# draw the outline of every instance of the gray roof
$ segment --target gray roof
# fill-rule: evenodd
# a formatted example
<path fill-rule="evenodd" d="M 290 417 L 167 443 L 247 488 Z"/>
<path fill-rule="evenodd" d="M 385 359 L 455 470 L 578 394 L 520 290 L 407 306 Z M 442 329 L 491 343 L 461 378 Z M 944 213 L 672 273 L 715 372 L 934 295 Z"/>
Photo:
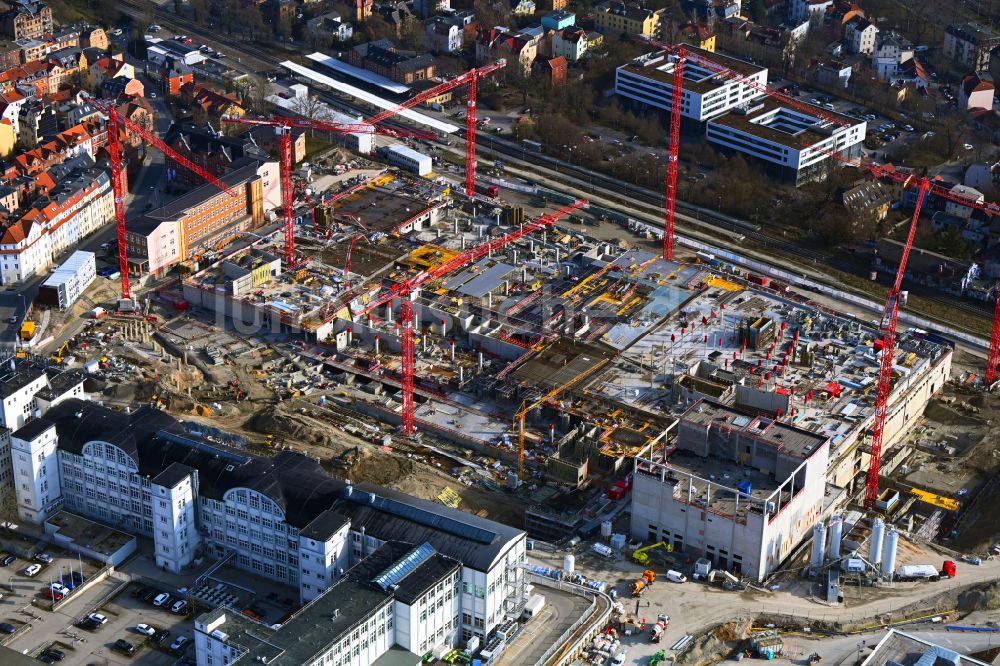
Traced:
<path fill-rule="evenodd" d="M 389 540 L 348 571 L 341 579 L 277 629 L 254 622 L 243 616 L 220 608 L 198 618 L 198 622 L 209 623 L 224 614 L 225 622 L 221 628 L 229 637 L 229 641 L 250 651 L 242 660 L 252 663 L 263 657 L 273 666 L 298 666 L 312 662 L 344 637 L 357 625 L 367 620 L 382 607 L 390 604 L 394 598 L 409 605 L 432 586 L 443 580 L 458 568 L 458 562 L 433 552 L 415 568 L 404 565 L 415 549 L 413 544 Z M 384 590 L 373 581 L 395 567 L 402 568 L 401 576 L 393 577 L 395 586 Z M 419 656 L 413 655 L 414 660 L 405 663 L 419 664 Z"/>
<path fill-rule="evenodd" d="M 299 453 L 281 452 L 267 459 L 203 440 L 189 433 L 170 414 L 144 406 L 128 415 L 90 402 L 70 398 L 51 409 L 45 416 L 57 424 L 61 448 L 79 454 L 87 441 L 98 440 L 116 444 L 136 460 L 141 474 L 153 478 L 177 462 L 198 470 L 200 495 L 219 501 L 232 488 L 249 488 L 267 496 L 285 512 L 286 521 L 295 527 L 323 534 L 339 516 L 349 519 L 354 530 L 366 529 L 366 533 L 382 541 L 403 540 L 412 543 L 430 543 L 437 551 L 479 571 L 488 571 L 508 550 L 512 543 L 525 536 L 522 530 L 373 484 L 351 484 L 329 476 L 318 462 Z"/>
<path fill-rule="evenodd" d="M 13 437 L 26 441 L 32 441 L 45 432 L 54 426 L 54 423 L 44 418 L 38 418 L 30 421 L 12 434 Z"/>
<path fill-rule="evenodd" d="M 6 363 L 0 371 L 0 399 L 7 399 L 41 377 L 45 372 L 43 364 L 21 361 L 15 362 L 15 366 L 12 370 Z"/>
<path fill-rule="evenodd" d="M 159 208 L 146 212 L 143 216 L 127 221 L 126 227 L 129 232 L 144 235 L 150 233 L 164 222 L 177 220 L 182 217 L 192 208 L 202 204 L 223 193 L 212 184 L 207 183 L 171 200 Z M 236 161 L 232 165 L 232 170 L 218 179 L 228 186 L 235 187 L 257 178 L 257 171 L 263 161 L 247 157 Z"/>

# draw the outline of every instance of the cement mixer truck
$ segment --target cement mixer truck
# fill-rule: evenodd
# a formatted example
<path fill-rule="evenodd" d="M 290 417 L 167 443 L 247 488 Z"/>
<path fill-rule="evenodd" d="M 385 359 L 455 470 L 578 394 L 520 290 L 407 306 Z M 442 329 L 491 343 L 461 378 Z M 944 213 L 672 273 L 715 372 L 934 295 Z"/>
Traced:
<path fill-rule="evenodd" d="M 631 593 L 633 597 L 638 597 L 644 592 L 646 588 L 652 585 L 656 578 L 655 572 L 651 570 L 645 570 L 643 573 L 641 578 L 633 582 L 631 586 Z"/>
<path fill-rule="evenodd" d="M 654 643 L 659 643 L 670 619 L 666 614 L 659 614 L 656 623 L 652 625 L 649 631 L 649 640 Z"/>

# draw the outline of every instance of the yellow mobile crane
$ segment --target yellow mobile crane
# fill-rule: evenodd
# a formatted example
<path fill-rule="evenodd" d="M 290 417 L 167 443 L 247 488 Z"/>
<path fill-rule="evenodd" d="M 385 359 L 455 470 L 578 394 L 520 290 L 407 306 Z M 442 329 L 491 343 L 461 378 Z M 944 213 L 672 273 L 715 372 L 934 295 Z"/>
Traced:
<path fill-rule="evenodd" d="M 648 551 L 662 547 L 668 552 L 672 552 L 672 546 L 665 541 L 661 541 L 635 550 L 632 554 L 632 558 L 637 564 L 644 565 L 648 564 L 649 558 Z"/>
<path fill-rule="evenodd" d="M 572 387 L 609 363 L 611 359 L 602 359 L 584 371 L 554 388 L 540 398 L 529 405 L 524 400 L 521 407 L 515 415 L 518 425 L 518 481 L 524 481 L 524 454 L 525 422 L 526 414 L 540 405 Z"/>

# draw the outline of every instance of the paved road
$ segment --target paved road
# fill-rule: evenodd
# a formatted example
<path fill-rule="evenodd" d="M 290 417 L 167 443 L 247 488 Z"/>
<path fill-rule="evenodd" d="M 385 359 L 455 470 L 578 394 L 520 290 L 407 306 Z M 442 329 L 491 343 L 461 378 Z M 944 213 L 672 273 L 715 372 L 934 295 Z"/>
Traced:
<path fill-rule="evenodd" d="M 658 649 L 667 648 L 686 634 L 695 634 L 721 620 L 755 616 L 763 611 L 796 615 L 806 621 L 822 619 L 863 622 L 924 599 L 930 595 L 980 582 L 997 580 L 1000 576 L 1000 560 L 985 561 L 980 567 L 958 562 L 958 576 L 953 579 L 944 579 L 936 583 L 897 583 L 894 588 L 870 594 L 865 599 L 853 602 L 849 607 L 826 605 L 813 600 L 801 584 L 769 593 L 733 593 L 699 583 L 674 584 L 664 580 L 658 582 L 641 598 L 640 617 L 654 618 L 660 613 L 669 614 L 670 622 L 660 645 L 649 644 L 645 635 L 632 637 L 623 642 L 628 643 L 630 660 L 650 656 Z M 627 612 L 634 611 L 635 600 L 628 598 L 627 583 L 641 574 L 641 568 L 626 561 L 608 562 L 584 555 L 577 557 L 576 567 L 581 574 L 616 585 L 622 602 Z M 563 551 L 551 554 L 535 551 L 530 561 L 547 566 L 561 566 Z"/>
<path fill-rule="evenodd" d="M 48 276 L 47 272 L 16 286 L 4 286 L 4 290 L 0 292 L 0 322 L 4 323 L 0 337 L 0 350 L 13 348 L 17 332 L 24 317 L 25 307 L 33 301 L 37 294 L 38 288 Z M 162 202 L 162 186 L 164 182 L 164 157 L 159 151 L 149 150 L 146 162 L 132 186 L 126 209 L 126 218 L 141 215 L 149 204 L 158 205 Z M 97 253 L 100 260 L 104 254 L 100 249 L 101 244 L 109 242 L 114 243 L 116 237 L 115 224 L 109 223 L 75 247 L 56 258 L 52 266 L 58 266 L 75 250 L 88 250 Z M 172 121 L 167 104 L 159 98 L 150 100 L 155 112 L 155 130 L 161 137 Z M 155 84 L 140 73 L 142 79 L 148 90 L 155 89 Z M 112 255 L 106 255 L 107 263 L 114 263 L 117 259 Z M 16 321 L 11 322 L 10 317 L 16 317 Z M 140 64 L 133 60 L 132 65 Z"/>

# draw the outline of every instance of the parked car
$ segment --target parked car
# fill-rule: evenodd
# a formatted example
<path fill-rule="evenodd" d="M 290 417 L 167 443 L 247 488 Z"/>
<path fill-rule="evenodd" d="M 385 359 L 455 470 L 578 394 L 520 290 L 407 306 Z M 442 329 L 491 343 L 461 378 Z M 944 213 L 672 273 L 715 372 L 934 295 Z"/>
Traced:
<path fill-rule="evenodd" d="M 16 561 L 16 556 L 9 554 L 5 554 L 0 561 L 0 565 L 5 567 L 11 564 Z"/>
<path fill-rule="evenodd" d="M 167 592 L 162 592 L 156 596 L 153 600 L 153 605 L 158 607 L 166 605 L 171 599 L 171 597 Z"/>
<path fill-rule="evenodd" d="M 58 591 L 51 587 L 47 587 L 41 592 L 42 596 L 48 599 L 55 601 L 59 601 L 63 599 L 64 595 L 63 593 Z"/>
<path fill-rule="evenodd" d="M 34 556 L 34 560 L 41 563 L 45 564 L 49 564 L 53 562 L 53 558 L 48 554 L 43 552 L 44 553 L 39 553 Z"/>
<path fill-rule="evenodd" d="M 183 599 L 177 601 L 171 606 L 170 611 L 175 614 L 183 614 L 187 612 L 188 606 L 187 602 Z"/>
<path fill-rule="evenodd" d="M 169 647 L 172 651 L 179 652 L 185 648 L 189 640 L 186 636 L 178 636 L 171 644 Z"/>
<path fill-rule="evenodd" d="M 32 577 L 36 575 L 40 572 L 42 568 L 40 564 L 31 564 L 23 570 L 23 575 L 30 577 Z"/>
<path fill-rule="evenodd" d="M 71 573 L 71 580 L 77 585 L 81 584 L 87 579 L 83 573 L 75 571 Z"/>
<path fill-rule="evenodd" d="M 132 589 L 131 596 L 135 598 L 140 598 L 144 594 L 152 589 L 146 585 L 140 584 Z"/>
<path fill-rule="evenodd" d="M 42 652 L 41 656 L 49 656 L 56 660 L 56 661 L 60 661 L 64 659 L 66 655 L 63 651 L 55 648 L 48 648 Z"/>
<path fill-rule="evenodd" d="M 158 645 L 162 645 L 165 640 L 168 639 L 171 634 L 170 630 L 164 629 L 159 630 L 153 635 L 151 640 Z"/>
<path fill-rule="evenodd" d="M 51 589 L 64 595 L 69 594 L 70 591 L 71 590 L 64 585 L 58 582 L 52 582 L 50 585 Z"/>
<path fill-rule="evenodd" d="M 14 625 L 7 623 L 0 623 L 0 633 L 7 634 L 11 634 L 16 633 L 17 629 Z"/>
<path fill-rule="evenodd" d="M 87 619 L 96 623 L 100 626 L 102 626 L 108 622 L 108 618 L 104 615 L 100 613 L 92 613 L 87 616 Z"/>
<path fill-rule="evenodd" d="M 124 639 L 117 639 L 114 644 L 113 647 L 114 650 L 121 652 L 131 657 L 135 653 L 136 649 L 134 645 L 128 641 Z"/>
<path fill-rule="evenodd" d="M 156 629 L 149 625 L 150 624 L 141 623 L 135 626 L 135 631 L 145 636 L 152 636 L 156 634 Z"/>

